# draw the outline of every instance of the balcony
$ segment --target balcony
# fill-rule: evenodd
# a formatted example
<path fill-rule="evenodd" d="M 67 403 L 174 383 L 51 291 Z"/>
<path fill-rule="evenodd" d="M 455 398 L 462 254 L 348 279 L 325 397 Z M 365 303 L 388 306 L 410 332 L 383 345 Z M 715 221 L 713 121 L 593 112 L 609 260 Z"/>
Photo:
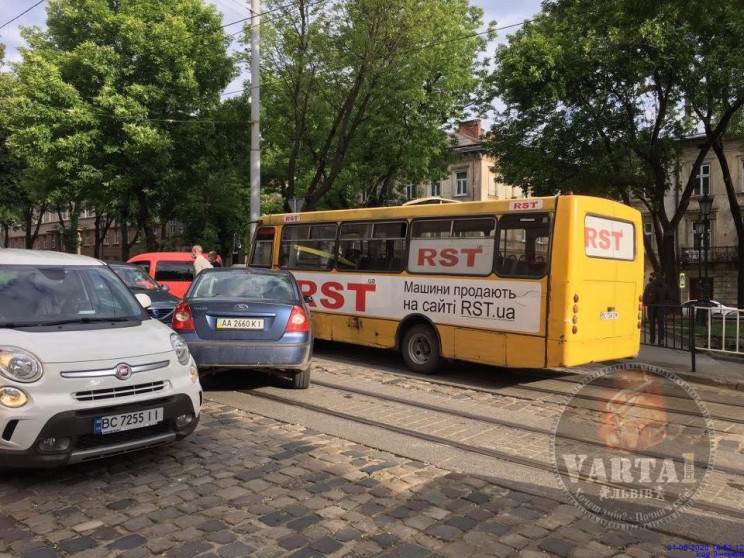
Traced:
<path fill-rule="evenodd" d="M 708 263 L 737 263 L 737 246 L 719 246 L 709 248 Z M 705 263 L 703 250 L 695 248 L 686 248 L 682 248 L 681 263 L 683 266 L 701 263 Z"/>

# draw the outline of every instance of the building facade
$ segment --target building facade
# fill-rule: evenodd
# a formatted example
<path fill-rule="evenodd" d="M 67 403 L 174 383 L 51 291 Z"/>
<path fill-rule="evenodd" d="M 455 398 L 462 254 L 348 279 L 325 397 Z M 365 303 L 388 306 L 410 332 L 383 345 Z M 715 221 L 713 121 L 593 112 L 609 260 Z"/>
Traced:
<path fill-rule="evenodd" d="M 129 250 L 130 256 L 146 251 L 144 237 L 141 233 L 136 238 L 136 228 L 130 226 L 128 231 L 124 231 L 115 221 L 110 227 L 100 246 L 100 258 L 107 261 L 117 261 L 122 259 L 122 244 L 126 233 L 129 242 L 135 241 Z M 42 216 L 38 234 L 32 249 L 43 250 L 64 250 L 64 245 L 58 213 L 46 212 Z M 191 248 L 183 243 L 183 225 L 175 221 L 170 221 L 162 225 L 157 225 L 155 232 L 159 240 L 162 250 L 187 251 Z M 95 215 L 87 209 L 80 213 L 78 224 L 78 252 L 84 255 L 93 256 L 95 247 Z M 26 236 L 23 227 L 11 227 L 8 232 L 8 248 L 25 248 Z M 66 226 L 69 226 L 69 216 L 68 212 L 62 212 L 62 218 Z M 0 230 L 0 245 L 4 245 L 5 240 Z"/>
<path fill-rule="evenodd" d="M 507 199 L 523 197 L 521 188 L 500 183 L 494 170 L 495 160 L 483 151 L 483 134 L 480 120 L 473 120 L 460 123 L 458 130 L 453 135 L 453 148 L 456 158 L 454 162 L 449 165 L 447 174 L 439 179 L 426 184 L 405 184 L 405 200 L 429 197 L 440 197 L 460 201 L 479 201 L 493 199 Z"/>
<path fill-rule="evenodd" d="M 709 245 L 707 266 L 710 286 L 710 298 L 735 307 L 737 300 L 736 284 L 739 264 L 736 251 L 738 240 L 721 168 L 717 158 L 711 149 L 695 176 L 695 187 L 685 214 L 676 232 L 676 246 L 680 270 L 684 275 L 680 280 L 682 301 L 699 299 L 701 294 L 700 283 L 705 274 L 705 251 L 699 236 L 695 234 L 694 225 L 700 214 L 699 201 L 705 193 L 714 199 L 709 219 Z M 667 215 L 673 215 L 679 205 L 679 196 L 693 170 L 693 165 L 700 149 L 701 137 L 690 137 L 683 148 L 679 164 L 672 177 L 672 182 L 681 185 L 667 193 L 665 200 Z M 727 138 L 724 144 L 724 151 L 735 188 L 740 213 L 744 205 L 744 142 L 736 138 Z M 644 234 L 648 235 L 657 252 L 650 215 L 643 209 Z M 646 259 L 647 275 L 651 270 L 648 257 Z"/>

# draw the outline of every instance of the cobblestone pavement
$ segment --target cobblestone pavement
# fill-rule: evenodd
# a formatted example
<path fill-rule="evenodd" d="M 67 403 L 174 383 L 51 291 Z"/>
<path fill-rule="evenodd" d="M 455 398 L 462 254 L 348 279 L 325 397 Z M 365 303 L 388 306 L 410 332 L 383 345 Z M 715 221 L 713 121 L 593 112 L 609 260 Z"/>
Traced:
<path fill-rule="evenodd" d="M 643 529 L 628 533 L 610 530 L 580 516 L 579 510 L 556 499 L 540 497 L 503 487 L 486 478 L 460 474 L 385 453 L 303 427 L 280 422 L 209 402 L 203 410 L 202 421 L 193 437 L 162 449 L 51 471 L 2 472 L 0 482 L 0 556 L 46 557 L 59 556 L 218 556 L 224 558 L 240 556 L 396 556 L 405 557 L 446 556 L 520 556 L 525 558 L 552 555 L 582 558 L 611 556 L 639 558 L 666 555 L 665 545 L 687 542 Z M 678 556 L 695 556 L 687 551 Z"/>

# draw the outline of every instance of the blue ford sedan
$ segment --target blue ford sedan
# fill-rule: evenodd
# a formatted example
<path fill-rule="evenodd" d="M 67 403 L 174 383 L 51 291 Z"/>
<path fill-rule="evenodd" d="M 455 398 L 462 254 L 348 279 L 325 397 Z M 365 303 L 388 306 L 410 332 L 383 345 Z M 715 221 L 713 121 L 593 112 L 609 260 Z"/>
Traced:
<path fill-rule="evenodd" d="M 311 298 L 304 299 L 292 275 L 285 271 L 233 267 L 208 269 L 199 274 L 174 312 L 171 327 L 184 338 L 195 360 L 200 372 L 220 368 L 263 369 L 289 378 L 294 389 L 307 389 L 310 382 L 310 362 L 313 340 L 313 335 L 308 304 Z"/>

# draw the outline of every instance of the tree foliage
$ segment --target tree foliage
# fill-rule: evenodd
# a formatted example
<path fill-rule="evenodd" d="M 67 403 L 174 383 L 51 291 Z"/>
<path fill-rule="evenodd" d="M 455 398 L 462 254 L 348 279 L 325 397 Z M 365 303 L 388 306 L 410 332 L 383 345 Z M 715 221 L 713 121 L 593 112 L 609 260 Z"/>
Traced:
<path fill-rule="evenodd" d="M 287 200 L 297 197 L 305 198 L 305 208 L 352 205 L 361 192 L 366 192 L 373 203 L 382 203 L 391 197 L 393 186 L 402 179 L 437 178 L 446 167 L 449 150 L 444 124 L 463 115 L 478 84 L 478 53 L 484 49 L 485 37 L 477 34 L 481 24 L 482 11 L 469 5 L 467 0 L 402 0 L 392 3 L 381 0 L 295 0 L 291 2 L 272 0 L 266 6 L 273 14 L 267 25 L 262 25 L 262 127 L 265 179 Z"/>
<path fill-rule="evenodd" d="M 648 208 L 653 221 L 656 244 L 645 243 L 654 268 L 665 270 L 674 293 L 678 294 L 676 278 L 679 269 L 674 241 L 675 233 L 688 208 L 698 167 L 710 150 L 721 141 L 742 104 L 742 11 L 734 0 L 716 3 L 664 1 L 641 3 L 630 0 L 554 0 L 543 3 L 543 11 L 497 51 L 498 66 L 492 77 L 492 93 L 501 97 L 507 107 L 497 115 L 489 150 L 499 159 L 498 168 L 504 180 L 538 194 L 570 190 L 608 196 L 626 201 L 638 200 Z M 684 184 L 674 182 L 684 139 L 701 128 L 705 130 L 691 173 Z M 666 192 L 676 190 L 678 202 L 671 208 L 665 200 Z"/>
<path fill-rule="evenodd" d="M 76 218 L 83 206 L 95 211 L 97 215 L 113 215 L 121 223 L 135 223 L 144 233 L 148 250 L 158 249 L 154 222 L 170 219 L 177 210 L 184 211 L 183 199 L 192 199 L 195 191 L 201 191 L 205 200 L 210 198 L 202 183 L 193 180 L 194 168 L 203 163 L 188 144 L 201 133 L 208 138 L 215 125 L 203 123 L 202 114 L 215 110 L 219 104 L 219 94 L 234 74 L 234 64 L 226 52 L 228 41 L 215 8 L 197 0 L 141 0 L 137 2 L 111 2 L 107 0 L 48 0 L 47 29 L 25 29 L 24 36 L 30 46 L 22 50 L 22 61 L 15 69 L 17 89 L 2 101 L 9 133 L 8 146 L 26 165 L 25 187 L 53 206 L 72 209 L 70 228 L 76 229 Z M 60 227 L 69 226 L 60 218 Z M 185 162 L 184 153 L 193 155 Z"/>

